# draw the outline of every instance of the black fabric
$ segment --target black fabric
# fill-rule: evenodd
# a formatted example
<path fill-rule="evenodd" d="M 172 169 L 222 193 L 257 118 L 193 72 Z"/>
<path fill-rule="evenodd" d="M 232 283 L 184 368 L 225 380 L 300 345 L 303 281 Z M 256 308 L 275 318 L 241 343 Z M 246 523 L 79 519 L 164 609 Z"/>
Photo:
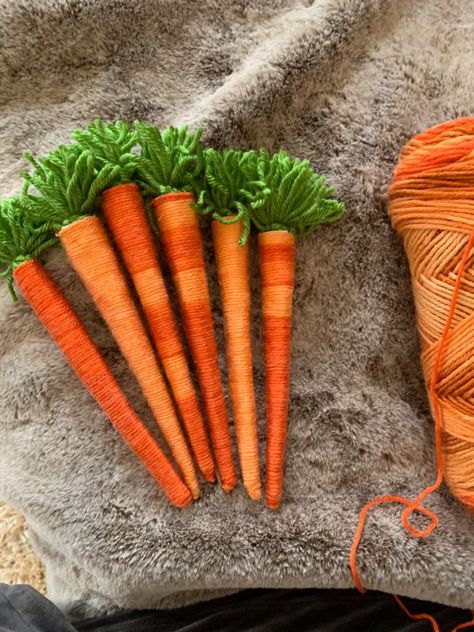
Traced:
<path fill-rule="evenodd" d="M 51 602 L 30 586 L 26 585 L 9 586 L 4 584 L 0 584 L 0 632 L 76 632 L 74 627 L 67 621 L 59 609 Z"/>
<path fill-rule="evenodd" d="M 426 621 L 414 622 L 407 618 L 391 596 L 374 592 L 361 595 L 352 590 L 250 590 L 228 597 L 174 610 L 132 612 L 69 623 L 58 609 L 48 600 L 29 586 L 8 586 L 0 584 L 0 632 L 372 632 L 430 632 L 432 626 Z M 469 619 L 469 613 L 444 606 L 407 599 L 405 603 L 412 612 L 427 612 L 436 617 L 442 632 L 448 632 L 457 624 Z"/>
<path fill-rule="evenodd" d="M 413 622 L 404 614 L 391 596 L 375 592 L 362 595 L 353 590 L 309 590 L 250 590 L 228 597 L 174 610 L 133 613 L 78 623 L 76 628 L 81 632 L 371 632 L 429 632 L 433 629 L 428 621 Z M 412 612 L 426 612 L 436 617 L 442 632 L 449 632 L 456 624 L 470 619 L 470 613 L 440 605 L 408 599 L 404 601 Z"/>

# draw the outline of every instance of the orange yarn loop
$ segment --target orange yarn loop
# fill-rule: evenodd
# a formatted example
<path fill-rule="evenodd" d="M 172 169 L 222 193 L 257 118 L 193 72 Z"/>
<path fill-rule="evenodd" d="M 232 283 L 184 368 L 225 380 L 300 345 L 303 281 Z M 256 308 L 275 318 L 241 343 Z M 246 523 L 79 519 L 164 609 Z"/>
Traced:
<path fill-rule="evenodd" d="M 426 537 L 438 524 L 437 514 L 422 505 L 423 501 L 441 486 L 444 478 L 454 495 L 474 512 L 474 226 L 474 118 L 464 118 L 439 125 L 416 136 L 402 150 L 389 192 L 390 202 L 389 212 L 393 226 L 402 236 L 411 271 L 418 327 L 422 349 L 422 363 L 434 421 L 437 464 L 437 479 L 412 500 L 399 496 L 383 496 L 369 501 L 361 510 L 357 531 L 351 548 L 350 563 L 354 583 L 360 591 L 364 591 L 357 571 L 356 556 L 368 511 L 376 505 L 385 502 L 395 502 L 407 505 L 402 514 L 403 527 L 416 538 Z M 410 525 L 410 515 L 416 511 L 429 518 L 430 522 L 422 531 Z M 432 619 L 433 630 L 438 625 Z"/>

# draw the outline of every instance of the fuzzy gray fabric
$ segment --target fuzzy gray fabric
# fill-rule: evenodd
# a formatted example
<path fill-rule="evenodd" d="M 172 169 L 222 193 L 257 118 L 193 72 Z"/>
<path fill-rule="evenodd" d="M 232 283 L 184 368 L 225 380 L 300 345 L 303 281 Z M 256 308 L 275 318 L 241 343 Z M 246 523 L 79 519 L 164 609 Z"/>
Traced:
<path fill-rule="evenodd" d="M 1 0 L 0 123 L 0 194 L 18 190 L 23 148 L 39 154 L 66 140 L 71 129 L 97 117 L 146 120 L 163 126 L 187 121 L 204 126 L 206 143 L 219 147 L 286 149 L 307 158 L 333 182 L 348 208 L 343 222 L 321 228 L 299 243 L 295 303 L 292 387 L 285 491 L 281 511 L 273 512 L 247 498 L 241 486 L 228 496 L 212 485 L 203 488 L 202 499 L 186 511 L 173 509 L 91 400 L 25 302 L 13 305 L 2 287 L 0 310 L 0 495 L 27 516 L 36 549 L 46 564 L 49 596 L 71 615 L 188 603 L 245 587 L 351 587 L 348 557 L 361 506 L 371 497 L 389 492 L 413 497 L 434 478 L 433 430 L 418 358 L 419 353 L 409 275 L 400 240 L 390 229 L 384 195 L 401 146 L 416 132 L 445 119 L 472 114 L 474 17 L 471 0 L 224 0 Z M 440 527 L 426 540 L 413 540 L 400 525 L 401 506 L 379 506 L 369 518 L 358 560 L 365 586 L 464 607 L 474 607 L 474 522 L 444 487 L 428 501 L 440 517 Z M 98 314 L 59 250 L 47 256 L 47 266 L 78 310 L 140 413 L 154 427 L 137 389 Z M 263 450 L 262 357 L 257 278 L 254 274 L 254 313 L 255 364 Z M 222 320 L 207 227 L 203 227 L 207 240 L 210 282 L 221 354 L 223 350 Z"/>

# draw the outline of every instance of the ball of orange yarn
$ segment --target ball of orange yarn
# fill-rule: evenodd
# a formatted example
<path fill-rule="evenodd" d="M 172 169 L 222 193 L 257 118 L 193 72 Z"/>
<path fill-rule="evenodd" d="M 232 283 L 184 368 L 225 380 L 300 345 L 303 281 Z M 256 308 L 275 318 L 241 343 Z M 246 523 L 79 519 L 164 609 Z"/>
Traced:
<path fill-rule="evenodd" d="M 402 151 L 389 192 L 390 201 L 389 212 L 393 226 L 402 236 L 411 271 L 418 327 L 422 350 L 422 363 L 426 384 L 430 385 L 440 344 L 444 347 L 430 397 L 432 407 L 437 406 L 441 431 L 442 458 L 445 480 L 456 497 L 474 511 L 474 253 L 472 248 L 463 266 L 462 277 L 458 279 L 459 269 L 474 230 L 474 118 L 463 118 L 438 125 L 414 137 Z M 451 328 L 444 331 L 451 310 L 452 314 Z M 453 306 L 453 294 L 456 283 L 459 289 Z"/>

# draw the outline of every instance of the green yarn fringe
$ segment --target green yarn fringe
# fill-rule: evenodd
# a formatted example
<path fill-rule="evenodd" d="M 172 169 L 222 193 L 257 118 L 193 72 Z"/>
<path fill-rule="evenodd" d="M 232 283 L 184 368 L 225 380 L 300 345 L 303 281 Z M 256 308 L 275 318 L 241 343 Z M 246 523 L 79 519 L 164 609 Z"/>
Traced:
<path fill-rule="evenodd" d="M 6 278 L 7 286 L 11 296 L 16 302 L 17 298 L 13 286 L 13 272 L 16 267 L 27 260 L 37 258 L 43 251 L 56 244 L 58 240 L 55 235 L 53 226 L 47 222 L 36 225 L 28 214 L 22 195 L 0 201 L 0 275 Z"/>
<path fill-rule="evenodd" d="M 100 169 L 106 166 L 120 167 L 114 184 L 125 184 L 133 181 L 137 170 L 139 156 L 131 150 L 137 145 L 138 136 L 137 131 L 123 121 L 117 121 L 113 123 L 105 123 L 99 119 L 93 123 L 89 124 L 85 130 L 77 129 L 71 134 L 78 147 L 91 153 L 94 159 L 96 168 Z"/>
<path fill-rule="evenodd" d="M 37 159 L 28 153 L 23 154 L 33 168 L 23 173 L 24 186 L 21 195 L 0 202 L 0 274 L 5 277 L 13 297 L 13 269 L 24 261 L 37 256 L 45 249 L 58 243 L 55 235 L 62 227 L 97 211 L 100 194 L 109 187 L 135 181 L 148 196 L 154 197 L 171 192 L 190 191 L 197 195 L 196 211 L 225 223 L 242 222 L 241 244 L 246 243 L 252 222 L 259 231 L 285 230 L 301 237 L 320 223 L 335 221 L 341 217 L 345 206 L 333 197 L 333 188 L 326 185 L 324 177 L 315 173 L 307 160 L 292 158 L 283 150 L 271 156 L 266 150 L 247 151 L 204 149 L 201 144 L 201 129 L 189 133 L 187 125 L 180 128 L 170 127 L 162 131 L 151 125 L 136 121 L 133 127 L 122 121 L 107 124 L 99 120 L 71 134 L 75 142 Z"/>
<path fill-rule="evenodd" d="M 247 240 L 250 233 L 251 225 L 250 219 L 254 210 L 263 205 L 270 192 L 263 180 L 259 180 L 257 166 L 258 157 L 255 151 L 243 152 L 229 149 L 221 151 L 213 149 L 205 149 L 203 153 L 205 166 L 205 181 L 197 199 L 197 210 L 204 214 L 211 214 L 212 218 L 223 223 L 234 223 L 241 220 L 243 228 L 239 242 L 242 246 Z"/>
<path fill-rule="evenodd" d="M 269 193 L 264 199 L 263 203 L 252 209 L 251 218 L 258 231 L 286 230 L 298 236 L 304 236 L 319 224 L 339 220 L 344 210 L 344 205 L 331 197 L 334 191 L 332 187 L 325 185 L 325 177 L 315 173 L 307 160 L 292 158 L 283 150 L 271 156 L 266 150 L 262 150 L 258 153 L 257 164 L 258 178 L 265 183 Z"/>
<path fill-rule="evenodd" d="M 138 142 L 141 149 L 140 158 L 138 162 L 138 182 L 146 194 L 154 197 L 171 192 L 188 191 L 195 192 L 200 183 L 204 167 L 203 150 L 200 139 L 203 130 L 199 129 L 191 133 L 186 125 L 180 128 L 169 127 L 162 132 L 154 126 L 136 121 L 135 126 L 138 136 Z"/>
<path fill-rule="evenodd" d="M 97 168 L 93 153 L 74 144 L 60 147 L 55 151 L 37 160 L 28 153 L 23 155 L 33 166 L 32 172 L 23 172 L 24 185 L 22 198 L 27 212 L 33 222 L 45 222 L 54 226 L 55 231 L 85 216 L 95 213 L 97 200 L 102 191 L 118 182 L 120 178 L 120 166 L 105 163 L 101 168 Z"/>

